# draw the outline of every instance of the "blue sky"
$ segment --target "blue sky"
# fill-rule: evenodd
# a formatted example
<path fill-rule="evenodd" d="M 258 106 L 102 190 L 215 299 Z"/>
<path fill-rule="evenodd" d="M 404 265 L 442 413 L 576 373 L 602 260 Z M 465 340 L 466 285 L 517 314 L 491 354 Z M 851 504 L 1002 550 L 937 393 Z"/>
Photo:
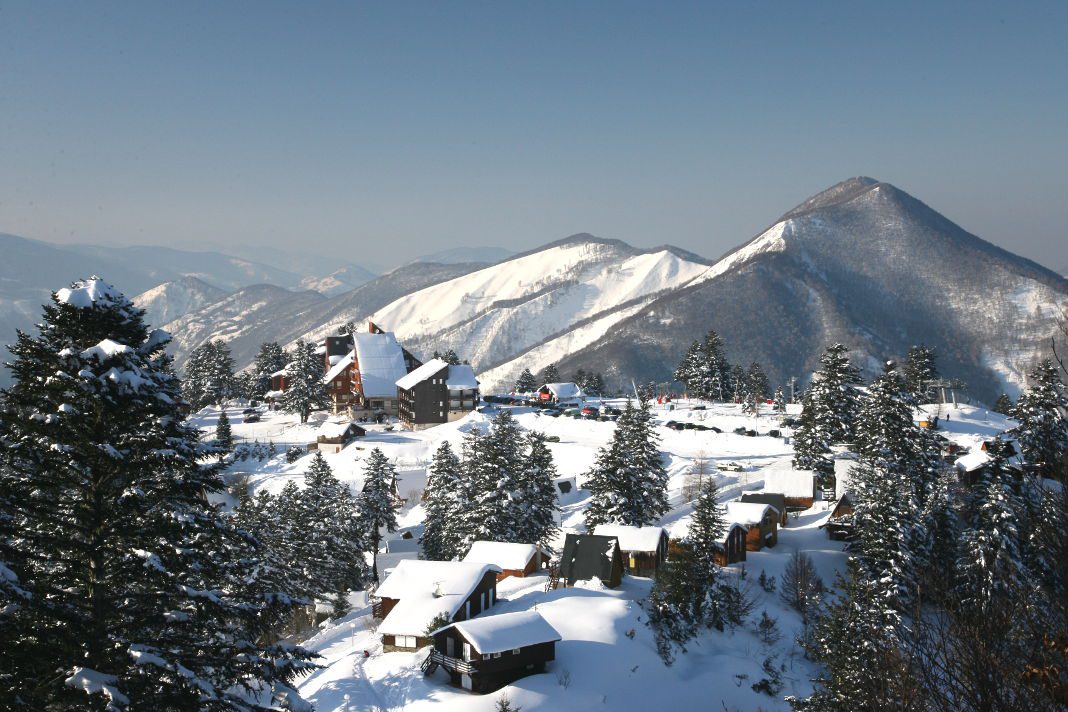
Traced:
<path fill-rule="evenodd" d="M 1068 22 L 1068 4 L 896 3 L 403 2 L 399 3 L 131 2 L 0 4 L 0 231 L 57 242 L 152 244 L 221 249 L 230 244 L 288 245 L 382 266 L 458 245 L 498 245 L 521 251 L 582 230 L 644 246 L 671 243 L 713 258 L 748 239 L 805 197 L 852 175 L 869 175 L 899 186 L 981 236 L 1057 269 L 1067 267 L 1068 55 L 1062 33 Z"/>

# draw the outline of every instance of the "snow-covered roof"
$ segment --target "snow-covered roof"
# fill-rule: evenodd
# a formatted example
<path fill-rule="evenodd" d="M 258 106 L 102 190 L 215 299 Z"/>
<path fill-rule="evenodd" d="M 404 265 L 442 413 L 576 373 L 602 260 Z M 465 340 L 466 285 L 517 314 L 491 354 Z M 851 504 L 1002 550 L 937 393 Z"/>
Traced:
<path fill-rule="evenodd" d="M 547 383 L 542 387 L 548 389 L 557 399 L 562 400 L 583 397 L 585 394 L 578 385 L 572 382 L 567 382 L 563 383 Z"/>
<path fill-rule="evenodd" d="M 990 462 L 991 458 L 985 451 L 976 450 L 960 457 L 955 461 L 955 465 L 966 472 L 970 472 L 978 469 Z"/>
<path fill-rule="evenodd" d="M 857 465 L 857 460 L 843 457 L 838 457 L 833 460 L 835 481 L 835 489 L 839 496 L 843 493 L 848 492 L 851 487 L 851 470 Z"/>
<path fill-rule="evenodd" d="M 355 425 L 350 422 L 328 422 L 322 424 L 315 433 L 318 438 L 324 438 L 333 439 L 342 437 Z"/>
<path fill-rule="evenodd" d="M 768 510 L 775 511 L 770 505 L 761 503 L 732 501 L 725 504 L 727 521 L 744 525 L 757 524 L 763 520 Z"/>
<path fill-rule="evenodd" d="M 731 532 L 737 528 L 745 531 L 746 527 L 736 522 L 730 522 L 725 528 L 723 534 L 719 539 L 719 543 L 725 546 Z"/>
<path fill-rule="evenodd" d="M 780 492 L 789 497 L 812 497 L 814 490 L 814 473 L 810 470 L 781 469 L 765 471 L 764 490 L 768 492 Z"/>
<path fill-rule="evenodd" d="M 387 397 L 396 395 L 396 382 L 407 373 L 403 352 L 393 333 L 354 333 L 356 357 L 362 385 L 362 392 L 365 397 Z"/>
<path fill-rule="evenodd" d="M 473 390 L 478 388 L 478 382 L 475 376 L 472 366 L 468 364 L 450 364 L 446 382 L 448 390 Z"/>
<path fill-rule="evenodd" d="M 532 544 L 483 541 L 475 541 L 462 561 L 470 563 L 492 564 L 504 569 L 523 570 L 536 552 L 536 547 Z"/>
<path fill-rule="evenodd" d="M 59 302 L 77 308 L 91 308 L 97 301 L 108 302 L 113 302 L 123 295 L 115 287 L 97 278 L 76 282 L 74 287 L 58 289 L 56 295 Z"/>
<path fill-rule="evenodd" d="M 536 611 L 525 611 L 485 616 L 454 623 L 441 629 L 435 633 L 455 627 L 479 654 L 497 653 L 543 643 L 561 641 L 561 634 Z"/>
<path fill-rule="evenodd" d="M 339 358 L 333 364 L 328 372 L 324 376 L 322 382 L 327 385 L 329 384 L 348 368 L 352 364 L 354 357 L 354 352 L 350 352 L 346 355 Z M 336 358 L 331 356 L 331 359 Z"/>
<path fill-rule="evenodd" d="M 662 536 L 666 533 L 664 527 L 652 526 L 637 527 L 625 525 L 607 524 L 596 525 L 594 532 L 596 535 L 617 537 L 621 551 L 631 551 L 654 552 L 659 548 Z"/>
<path fill-rule="evenodd" d="M 422 636 L 433 619 L 443 613 L 453 617 L 488 572 L 501 573 L 501 569 L 494 565 L 451 561 L 447 562 L 415 560 L 402 560 L 374 594 L 380 598 L 400 599 L 379 626 L 379 632 L 388 635 L 407 635 Z"/>
<path fill-rule="evenodd" d="M 448 367 L 447 363 L 441 359 L 434 358 L 396 381 L 396 387 L 405 390 L 410 389 L 427 379 L 436 375 L 443 369 Z"/>

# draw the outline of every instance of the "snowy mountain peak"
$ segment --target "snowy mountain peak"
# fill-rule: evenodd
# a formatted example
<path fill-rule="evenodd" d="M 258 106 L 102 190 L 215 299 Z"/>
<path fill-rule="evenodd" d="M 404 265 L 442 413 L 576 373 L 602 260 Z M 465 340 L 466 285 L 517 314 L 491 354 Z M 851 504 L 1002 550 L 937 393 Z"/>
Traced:
<path fill-rule="evenodd" d="M 214 286 L 197 277 L 187 275 L 175 280 L 165 282 L 133 298 L 134 304 L 145 311 L 145 322 L 153 326 L 160 326 L 219 301 L 227 295 L 225 291 Z"/>

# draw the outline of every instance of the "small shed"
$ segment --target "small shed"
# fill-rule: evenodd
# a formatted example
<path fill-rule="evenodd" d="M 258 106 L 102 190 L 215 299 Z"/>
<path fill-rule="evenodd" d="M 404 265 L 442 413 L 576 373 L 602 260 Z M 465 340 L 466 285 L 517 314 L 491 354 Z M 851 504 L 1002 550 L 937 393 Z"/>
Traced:
<path fill-rule="evenodd" d="M 815 500 L 816 486 L 816 478 L 814 472 L 810 470 L 782 469 L 770 469 L 765 472 L 764 491 L 782 493 L 785 498 L 785 503 L 788 508 L 799 509 L 809 509 Z"/>
<path fill-rule="evenodd" d="M 668 559 L 668 536 L 664 527 L 652 526 L 639 527 L 611 524 L 602 524 L 595 527 L 594 534 L 617 538 L 623 559 L 625 571 L 631 575 L 655 578 L 660 566 Z"/>
<path fill-rule="evenodd" d="M 766 504 L 774 508 L 777 512 L 779 516 L 779 525 L 784 528 L 788 523 L 788 514 L 785 502 L 785 495 L 781 493 L 771 492 L 750 492 L 744 494 L 740 497 L 740 501 L 744 503 L 755 503 Z"/>
<path fill-rule="evenodd" d="M 488 693 L 525 676 L 544 672 L 547 664 L 555 659 L 555 644 L 561 640 L 560 634 L 535 610 L 481 617 L 451 624 L 432 633 L 434 649 L 424 664 L 424 671 L 430 673 L 439 665 L 448 672 L 453 685 L 481 694 Z"/>
<path fill-rule="evenodd" d="M 559 585 L 567 587 L 573 586 L 577 581 L 598 578 L 606 587 L 613 588 L 620 586 L 624 569 L 623 560 L 617 537 L 586 534 L 567 533 L 559 567 Z"/>
<path fill-rule="evenodd" d="M 826 529 L 831 540 L 851 541 L 853 534 L 853 522 L 854 504 L 849 493 L 845 493 L 837 502 L 828 520 L 820 527 Z"/>
<path fill-rule="evenodd" d="M 742 525 L 747 528 L 746 546 L 749 551 L 758 551 L 765 547 L 774 547 L 777 543 L 777 534 L 779 515 L 777 511 L 769 505 L 760 503 L 747 503 L 734 501 L 726 503 L 726 513 L 728 521 Z"/>
<path fill-rule="evenodd" d="M 717 544 L 717 549 L 715 556 L 717 565 L 726 566 L 733 563 L 744 562 L 746 558 L 746 539 L 747 531 L 745 527 L 736 523 L 730 523 L 722 538 Z"/>
<path fill-rule="evenodd" d="M 322 424 L 316 433 L 316 439 L 317 447 L 320 452 L 336 454 L 355 439 L 366 435 L 366 430 L 358 424 L 350 422 L 346 423 L 328 422 Z"/>
<path fill-rule="evenodd" d="M 586 395 L 578 385 L 572 382 L 548 383 L 539 388 L 536 393 L 539 402 L 556 405 L 577 405 L 585 401 Z"/>
<path fill-rule="evenodd" d="M 498 581 L 510 576 L 517 577 L 525 577 L 544 567 L 548 562 L 548 556 L 533 544 L 512 543 L 508 542 L 476 541 L 472 545 L 470 550 L 462 561 L 470 563 L 491 564 L 500 568 L 502 572 L 497 575 Z"/>

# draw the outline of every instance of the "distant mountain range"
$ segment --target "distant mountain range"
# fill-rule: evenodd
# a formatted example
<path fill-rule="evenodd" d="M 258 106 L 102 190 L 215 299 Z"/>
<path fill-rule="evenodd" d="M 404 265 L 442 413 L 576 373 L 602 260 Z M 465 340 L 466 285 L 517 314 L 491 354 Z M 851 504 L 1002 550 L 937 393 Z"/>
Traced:
<path fill-rule="evenodd" d="M 180 368 L 193 348 L 213 337 L 228 340 L 238 366 L 248 365 L 262 342 L 320 338 L 347 323 L 374 319 L 418 354 L 451 348 L 474 363 L 486 391 L 505 390 L 524 367 L 537 371 L 554 362 L 566 376 L 579 368 L 603 372 L 610 385 L 629 385 L 631 380 L 666 382 L 688 345 L 712 328 L 722 335 L 732 362 L 761 361 L 774 384 L 807 379 L 827 343 L 843 341 L 870 376 L 886 358 L 900 358 L 916 342 L 935 347 L 944 373 L 971 383 L 975 396 L 990 401 L 1003 389 L 1016 393 L 1027 370 L 1042 353 L 1063 309 L 1068 309 L 1068 281 L 1060 275 L 981 240 L 893 185 L 858 177 L 829 188 L 784 214 L 761 234 L 715 262 L 670 246 L 644 250 L 582 233 L 518 255 L 496 248 L 461 248 L 438 253 L 380 276 L 348 263 L 269 250 L 236 249 L 240 257 L 154 248 L 70 248 L 0 235 L 8 260 L 0 268 L 0 327 L 8 331 L 35 318 L 48 289 L 96 270 L 136 297 L 151 323 L 161 324 L 174 335 L 173 352 Z"/>

